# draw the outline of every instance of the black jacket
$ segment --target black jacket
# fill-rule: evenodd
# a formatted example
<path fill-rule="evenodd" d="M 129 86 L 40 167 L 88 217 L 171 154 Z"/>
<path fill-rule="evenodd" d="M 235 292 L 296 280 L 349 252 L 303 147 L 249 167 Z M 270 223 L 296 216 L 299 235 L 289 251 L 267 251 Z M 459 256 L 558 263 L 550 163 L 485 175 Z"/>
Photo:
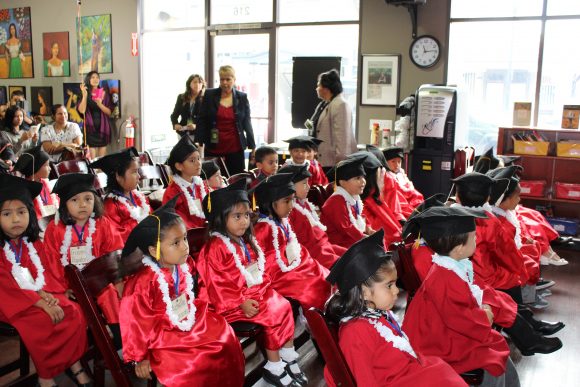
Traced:
<path fill-rule="evenodd" d="M 211 130 L 216 127 L 217 113 L 221 97 L 221 88 L 215 88 L 206 90 L 200 109 L 198 119 L 195 135 L 195 140 L 206 145 L 210 151 L 215 144 L 210 144 Z M 233 105 L 237 128 L 242 149 L 248 148 L 252 149 L 256 148 L 251 120 L 250 109 L 247 94 L 233 89 Z"/>
<path fill-rule="evenodd" d="M 173 111 L 170 117 L 171 119 L 172 127 L 178 123 L 182 126 L 186 126 L 188 119 L 192 119 L 194 124 L 196 123 L 200 108 L 202 98 L 200 94 L 196 99 L 193 108 L 193 115 L 191 115 L 189 102 L 184 104 L 184 102 L 182 94 L 179 94 L 176 101 Z"/>

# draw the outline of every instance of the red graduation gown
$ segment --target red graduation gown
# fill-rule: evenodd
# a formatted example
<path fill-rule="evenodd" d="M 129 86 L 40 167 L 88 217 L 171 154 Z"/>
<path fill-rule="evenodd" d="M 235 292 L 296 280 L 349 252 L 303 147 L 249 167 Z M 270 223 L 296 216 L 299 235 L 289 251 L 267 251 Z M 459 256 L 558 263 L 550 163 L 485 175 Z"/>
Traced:
<path fill-rule="evenodd" d="M 286 272 L 282 271 L 276 260 L 276 253 L 274 248 L 272 230 L 271 226 L 265 222 L 258 222 L 254 227 L 256 238 L 263 250 L 266 258 L 266 271 L 272 280 L 272 288 L 285 297 L 288 297 L 298 301 L 303 307 L 308 308 L 313 307 L 322 309 L 324 305 L 331 293 L 331 285 L 324 279 L 330 274 L 328 270 L 311 257 L 307 249 L 301 246 L 301 263 L 297 267 L 290 271 Z M 278 230 L 277 237 L 282 261 L 288 266 L 288 261 L 285 253 L 287 242 L 286 237 L 282 229 L 278 225 Z"/>
<path fill-rule="evenodd" d="M 106 217 L 109 219 L 111 224 L 124 242 L 126 242 L 129 235 L 133 228 L 138 224 L 137 220 L 133 219 L 125 205 L 115 198 L 111 197 L 107 197 L 104 201 L 104 208 Z M 144 197 L 145 203 L 142 203 L 140 196 L 136 195 L 133 195 L 135 202 L 138 207 L 143 207 L 144 204 L 149 205 L 149 201 L 148 198 Z"/>
<path fill-rule="evenodd" d="M 11 273 L 12 265 L 6 258 L 4 251 L 0 248 L 0 297 L 2 301 L 0 305 L 0 321 L 6 322 L 15 327 L 29 352 L 35 365 L 39 377 L 49 379 L 59 375 L 82 357 L 87 348 L 86 322 L 78 304 L 70 301 L 64 294 L 65 289 L 60 281 L 48 267 L 42 243 L 38 241 L 33 244 L 44 268 L 45 283 L 43 290 L 50 293 L 59 300 L 59 306 L 64 310 L 64 319 L 57 324 L 53 324 L 48 314 L 34 305 L 41 297 L 34 291 L 21 289 Z M 29 269 L 33 278 L 37 279 L 37 271 L 30 258 L 28 250 L 24 244 L 21 260 L 21 266 Z"/>
<path fill-rule="evenodd" d="M 312 176 L 308 180 L 309 186 L 318 185 L 322 185 L 324 186 L 328 184 L 328 180 L 323 170 L 321 165 L 318 161 L 314 160 L 309 160 L 309 166 L 308 170 Z"/>
<path fill-rule="evenodd" d="M 321 219 L 322 223 L 327 226 L 327 233 L 329 240 L 332 244 L 338 245 L 347 249 L 353 244 L 366 236 L 362 231 L 358 230 L 351 222 L 349 216 L 347 206 L 348 205 L 342 196 L 334 194 L 329 197 L 325 202 L 322 208 Z"/>
<path fill-rule="evenodd" d="M 176 202 L 175 209 L 176 213 L 182 218 L 185 223 L 187 229 L 205 227 L 206 222 L 205 218 L 203 218 L 190 214 L 188 203 L 180 187 L 175 182 L 171 182 L 165 191 L 163 197 L 162 204 L 164 204 L 177 195 L 180 195 Z M 194 199 L 202 200 L 201 185 L 195 185 L 195 194 Z"/>
<path fill-rule="evenodd" d="M 62 221 L 57 224 L 52 220 L 49 224 L 45 233 L 46 237 L 44 243 L 51 270 L 54 270 L 54 275 L 69 288 L 61 261 L 61 256 L 60 249 L 64 239 L 66 227 Z M 96 219 L 96 229 L 92 237 L 92 255 L 97 258 L 114 251 L 122 249 L 124 244 L 119 234 L 115 231 L 109 220 L 105 217 Z M 119 305 L 119 294 L 113 284 L 109 284 L 97 298 L 97 303 L 102 310 L 108 323 L 118 323 Z M 78 237 L 74 231 L 70 234 L 72 238 L 71 247 L 80 245 Z M 88 233 L 88 224 L 85 233 L 85 240 Z M 70 253 L 67 256 L 70 264 Z"/>
<path fill-rule="evenodd" d="M 317 226 L 311 224 L 307 216 L 303 214 L 295 208 L 291 212 L 288 219 L 297 237 L 300 244 L 307 249 L 311 256 L 323 266 L 330 269 L 336 261 L 347 249 L 330 243 L 328 236 L 325 231 Z M 309 211 L 315 211 L 306 200 L 302 204 L 300 200 L 295 200 L 294 207 L 299 206 Z"/>
<path fill-rule="evenodd" d="M 454 369 L 438 357 L 422 355 L 416 351 L 418 359 L 403 351 L 394 347 L 392 343 L 386 341 L 368 321 L 366 317 L 360 317 L 341 324 L 339 332 L 339 345 L 358 386 L 373 387 L 385 386 L 412 387 L 466 386 L 466 384 Z M 335 386 L 330 374 L 325 367 L 325 378 L 329 386 Z M 396 330 L 391 328 L 385 318 L 381 316 L 380 321 L 397 336 Z"/>
<path fill-rule="evenodd" d="M 400 171 L 394 174 L 396 179 L 399 192 L 401 192 L 407 201 L 410 206 L 414 209 L 415 208 L 424 201 L 424 197 L 420 192 L 415 189 L 412 183 L 408 178 L 405 172 L 401 169 Z M 392 173 L 391 171 L 387 173 Z"/>
<path fill-rule="evenodd" d="M 386 202 L 377 203 L 373 197 L 369 196 L 363 200 L 364 205 L 363 210 L 363 214 L 367 221 L 367 223 L 372 229 L 377 230 L 384 229 L 384 245 L 388 247 L 391 243 L 401 241 L 401 232 L 402 228 L 395 215 L 385 203 Z"/>
<path fill-rule="evenodd" d="M 40 195 L 33 201 L 36 215 L 38 220 L 43 217 L 41 209 L 41 205 L 54 205 L 56 210 L 58 210 L 59 204 L 58 196 L 51 194 L 51 191 L 49 187 L 46 179 L 40 179 L 40 183 L 42 184 L 42 189 Z"/>
<path fill-rule="evenodd" d="M 278 350 L 294 336 L 294 322 L 290 303 L 273 289 L 267 271 L 263 275 L 263 283 L 248 288 L 245 278 L 236 266 L 234 258 L 223 242 L 218 237 L 211 237 L 202 249 L 197 260 L 197 267 L 199 275 L 199 298 L 206 300 L 210 303 L 217 313 L 221 314 L 229 323 L 237 321 L 246 321 L 258 324 L 263 327 L 265 348 L 273 351 Z M 259 303 L 259 313 L 251 319 L 245 316 L 240 306 L 246 299 L 253 299 Z M 239 256 L 244 259 L 244 254 L 242 247 L 233 242 Z M 252 263 L 257 261 L 256 255 L 249 246 Z"/>
<path fill-rule="evenodd" d="M 522 225 L 522 229 L 525 229 L 530 238 L 535 240 L 540 246 L 540 250 L 542 254 L 548 251 L 550 247 L 550 242 L 558 238 L 559 235 L 557 231 L 549 224 L 541 213 L 535 210 L 520 205 L 516 207 L 516 215 Z"/>
<path fill-rule="evenodd" d="M 125 361 L 141 361 L 149 358 L 153 370 L 161 383 L 167 386 L 203 386 L 207 385 L 242 386 L 244 379 L 244 358 L 239 342 L 232 329 L 222 316 L 209 310 L 207 302 L 196 298 L 194 302 L 196 309 L 194 326 L 188 331 L 183 331 L 173 325 L 166 313 L 166 307 L 155 274 L 150 268 L 146 267 L 127 280 L 121 301 L 120 322 L 123 345 L 123 356 Z M 163 267 L 161 270 L 167 282 L 171 299 L 175 299 L 174 281 L 172 273 Z M 179 271 L 179 284 L 180 294 L 186 293 L 186 277 Z"/>
<path fill-rule="evenodd" d="M 397 189 L 398 185 L 395 178 L 392 174 L 388 172 L 384 174 L 384 183 L 382 195 L 382 199 L 384 200 L 387 205 L 395 215 L 397 220 L 405 220 L 410 214 L 413 210 L 409 205 L 407 201 L 400 191 Z"/>
<path fill-rule="evenodd" d="M 509 347 L 502 335 L 491 327 L 484 310 L 480 308 L 470 291 L 468 284 L 461 279 L 455 272 L 434 264 L 407 310 L 404 323 L 404 330 L 407 334 L 414 348 L 426 355 L 438 356 L 448 363 L 459 373 L 479 368 L 483 368 L 495 377 L 504 373 L 509 353 Z"/>

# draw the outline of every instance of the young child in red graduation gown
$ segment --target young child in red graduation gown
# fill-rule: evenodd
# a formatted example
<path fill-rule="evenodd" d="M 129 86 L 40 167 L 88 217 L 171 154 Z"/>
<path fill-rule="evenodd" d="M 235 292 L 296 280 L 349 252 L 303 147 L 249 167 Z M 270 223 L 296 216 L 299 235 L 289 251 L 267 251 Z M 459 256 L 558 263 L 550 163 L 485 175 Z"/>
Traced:
<path fill-rule="evenodd" d="M 43 246 L 39 239 L 39 228 L 32 201 L 40 194 L 42 187 L 40 183 L 29 181 L 3 173 L 0 177 L 0 242 L 2 248 L 0 252 L 0 320 L 15 327 L 31 356 L 38 374 L 40 386 L 55 386 L 54 378 L 69 368 L 75 376 L 78 384 L 86 387 L 90 381 L 79 361 L 87 349 L 86 322 L 78 304 L 68 300 L 64 293 L 66 289 L 63 284 L 48 267 Z"/>
<path fill-rule="evenodd" d="M 460 373 L 480 368 L 484 368 L 484 383 L 491 385 L 519 385 L 518 377 L 513 364 L 509 358 L 509 347 L 501 334 L 492 328 L 493 314 L 490 307 L 482 302 L 483 290 L 473 282 L 473 270 L 468 257 L 475 252 L 475 218 L 483 218 L 487 215 L 482 211 L 462 208 L 432 207 L 408 220 L 408 223 L 415 223 L 429 246 L 437 253 L 433 255 L 433 266 L 409 306 L 406 313 L 404 327 L 414 347 L 426 354 L 439 356 Z"/>
<path fill-rule="evenodd" d="M 137 190 L 140 178 L 139 171 L 139 156 L 137 150 L 133 147 L 117 152 L 109 154 L 92 163 L 90 168 L 102 170 L 107 176 L 107 185 L 106 190 L 107 194 L 104 201 L 104 207 L 105 215 L 125 243 L 128 236 L 132 229 L 142 220 L 149 215 L 151 210 L 148 199 Z"/>
<path fill-rule="evenodd" d="M 399 387 L 412 386 L 467 386 L 461 377 L 446 363 L 436 356 L 427 356 L 411 344 L 391 311 L 396 301 L 399 291 L 396 285 L 397 273 L 390 254 L 385 251 L 383 245 L 383 230 L 376 233 L 355 243 L 338 261 L 331 271 L 327 280 L 338 286 L 338 292 L 333 295 L 326 307 L 326 317 L 340 325 L 339 334 L 339 345 L 358 386 L 395 386 Z M 330 386 L 335 386 L 330 373 L 325 368 L 325 379 Z"/>
<path fill-rule="evenodd" d="M 278 155 L 275 149 L 271 147 L 267 146 L 262 146 L 257 148 L 255 152 L 255 161 L 257 169 L 253 170 L 257 178 L 252 182 L 248 188 L 251 189 L 253 188 L 263 180 L 267 177 L 276 173 L 278 169 Z"/>
<path fill-rule="evenodd" d="M 225 187 L 227 184 L 222 176 L 221 172 L 217 164 L 214 160 L 202 161 L 202 174 L 201 174 L 206 192 L 211 192 L 218 189 Z"/>
<path fill-rule="evenodd" d="M 174 212 L 175 198 L 143 220 L 133 229 L 123 250 L 122 264 L 131 267 L 135 266 L 135 256 L 142 260 L 143 267 L 129 277 L 124 288 L 120 318 L 124 360 L 137 362 L 135 369 L 138 377 L 149 378 L 152 370 L 164 386 L 242 386 L 244 381 L 244 357 L 237 337 L 224 318 L 210 309 L 206 301 L 195 298 L 193 275 L 187 261 L 190 257 L 185 224 L 178 214 Z M 132 254 L 138 248 L 147 255 Z"/>
<path fill-rule="evenodd" d="M 290 144 L 288 147 L 291 158 L 286 160 L 285 165 L 294 165 L 301 166 L 306 165 L 311 175 L 309 178 L 308 182 L 310 186 L 317 185 L 324 185 L 328 184 L 328 180 L 324 174 L 320 164 L 314 165 L 308 158 L 308 154 L 312 153 L 313 149 L 317 147 L 313 137 L 304 135 L 302 136 L 297 136 L 284 141 Z"/>
<path fill-rule="evenodd" d="M 177 213 L 181 216 L 185 223 L 187 229 L 196 228 L 205 226 L 205 217 L 200 203 L 206 194 L 206 189 L 200 176 L 201 172 L 201 158 L 200 153 L 197 148 L 191 141 L 189 136 L 183 136 L 173 148 L 167 161 L 173 173 L 173 179 L 165 191 L 163 198 L 164 204 L 180 193 L 175 209 Z"/>
<path fill-rule="evenodd" d="M 423 195 L 415 189 L 412 183 L 401 166 L 404 158 L 403 148 L 393 147 L 387 149 L 383 152 L 388 166 L 388 174 L 394 178 L 397 184 L 397 189 L 402 195 L 406 201 L 408 207 L 403 211 L 409 213 L 424 200 Z"/>
<path fill-rule="evenodd" d="M 282 295 L 293 299 L 299 302 L 303 308 L 317 307 L 321 309 L 330 295 L 330 285 L 324 280 L 329 271 L 317 261 L 312 258 L 307 249 L 300 244 L 288 220 L 289 215 L 293 207 L 295 189 L 292 181 L 293 175 L 287 173 L 283 174 L 277 173 L 261 182 L 255 189 L 254 194 L 259 207 L 259 219 L 254 228 L 257 240 L 264 250 L 266 258 L 266 271 L 272 280 L 272 288 Z"/>
<path fill-rule="evenodd" d="M 341 161 L 329 172 L 329 178 L 335 181 L 335 191 L 325 202 L 322 208 L 321 220 L 327 227 L 327 231 L 328 237 L 331 243 L 347 248 L 365 236 L 373 232 L 371 228 L 367 226 L 365 218 L 363 214 L 363 204 L 359 194 L 363 193 L 366 182 L 363 164 L 365 158 L 354 158 Z"/>
<path fill-rule="evenodd" d="M 295 191 L 295 198 L 292 210 L 288 218 L 289 222 L 296 234 L 299 243 L 308 250 L 311 256 L 323 266 L 330 270 L 334 262 L 347 250 L 340 246 L 331 244 L 326 233 L 326 227 L 321 222 L 313 204 L 308 201 L 307 197 L 309 189 L 308 179 L 311 175 L 306 166 L 298 166 L 286 165 L 280 169 L 279 173 L 289 173 L 294 174 L 293 180 Z"/>
<path fill-rule="evenodd" d="M 317 160 L 318 148 L 323 141 L 314 137 L 310 137 L 313 144 L 312 148 L 306 152 L 306 159 L 310 162 L 309 170 L 313 176 L 317 176 L 316 180 L 319 183 L 317 184 L 325 186 L 329 183 L 323 168 L 319 161 Z"/>
<path fill-rule="evenodd" d="M 268 361 L 264 368 L 264 379 L 273 385 L 290 385 L 294 386 L 308 383 L 297 363 L 298 355 L 293 346 L 294 324 L 291 307 L 288 301 L 272 288 L 270 277 L 265 269 L 266 263 L 265 255 L 252 232 L 249 202 L 244 181 L 239 181 L 227 187 L 210 193 L 203 201 L 204 211 L 209 222 L 210 238 L 201 251 L 198 260 L 198 268 L 200 284 L 200 297 L 208 299 L 218 313 L 225 317 L 228 322 L 245 321 L 261 325 L 264 331 L 264 344 Z"/>
<path fill-rule="evenodd" d="M 123 241 L 108 219 L 104 217 L 102 199 L 97 195 L 94 185 L 95 176 L 90 174 L 74 173 L 60 176 L 52 190 L 60 197 L 60 204 L 56 218 L 49 223 L 46 232 L 47 237 L 45 241 L 46 253 L 51 265 L 51 269 L 62 283 L 67 283 L 64 272 L 64 267 L 69 264 L 73 264 L 81 269 L 89 262 L 113 251 L 122 249 Z M 111 284 L 98 296 L 97 301 L 103 312 L 109 324 L 118 323 L 119 301 L 120 297 L 115 287 Z"/>

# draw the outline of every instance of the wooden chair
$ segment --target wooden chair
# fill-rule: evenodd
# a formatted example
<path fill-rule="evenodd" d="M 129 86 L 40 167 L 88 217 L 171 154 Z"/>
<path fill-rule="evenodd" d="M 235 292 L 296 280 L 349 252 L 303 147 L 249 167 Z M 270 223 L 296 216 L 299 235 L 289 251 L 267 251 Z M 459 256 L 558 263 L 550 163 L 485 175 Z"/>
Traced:
<path fill-rule="evenodd" d="M 241 180 L 245 179 L 246 181 L 246 187 L 249 187 L 254 180 L 255 180 L 255 176 L 253 173 L 249 172 L 243 172 L 235 175 L 230 176 L 227 180 L 228 184 L 229 185 L 233 184 L 238 181 Z"/>
<path fill-rule="evenodd" d="M 200 227 L 198 228 L 194 228 L 187 230 L 187 236 L 189 247 L 189 253 L 192 258 L 196 261 L 197 257 L 203 246 L 207 242 L 209 235 L 207 227 Z"/>
<path fill-rule="evenodd" d="M 323 186 L 315 185 L 311 187 L 310 188 L 307 198 L 310 202 L 317 206 L 317 207 L 322 208 L 324 201 L 322 191 Z"/>
<path fill-rule="evenodd" d="M 139 161 L 141 165 L 155 165 L 151 154 L 147 151 L 142 151 L 144 152 L 139 152 Z"/>
<path fill-rule="evenodd" d="M 329 184 L 323 187 L 321 185 L 320 189 L 321 189 L 323 204 L 334 192 L 334 183 L 329 183 Z"/>
<path fill-rule="evenodd" d="M 355 387 L 356 383 L 346 361 L 338 344 L 338 327 L 329 323 L 319 309 L 312 308 L 303 311 L 306 318 L 313 338 L 316 342 L 325 361 L 334 382 L 337 386 L 346 387 Z"/>
<path fill-rule="evenodd" d="M 170 166 L 169 166 L 165 164 L 156 164 L 158 167 L 161 173 L 163 185 L 165 189 L 170 184 L 172 177 L 172 172 Z"/>
<path fill-rule="evenodd" d="M 141 165 L 139 169 L 140 180 L 140 188 L 144 191 L 154 191 L 164 186 L 164 177 L 160 167 L 157 165 Z"/>
<path fill-rule="evenodd" d="M 399 278 L 403 287 L 407 292 L 408 296 L 407 301 L 407 308 L 421 284 L 421 280 L 416 270 L 412 260 L 412 243 L 399 242 L 391 245 L 390 250 L 393 251 L 393 260 L 396 265 L 398 278 Z"/>
<path fill-rule="evenodd" d="M 1 377 L 19 369 L 19 377 L 16 381 L 20 381 L 27 377 L 30 372 L 30 361 L 29 354 L 23 341 L 19 336 L 18 331 L 11 325 L 0 321 L 0 336 L 5 337 L 19 337 L 19 358 L 7 364 L 0 366 L 0 377 Z M 36 375 L 32 375 L 31 378 L 36 378 Z"/>
<path fill-rule="evenodd" d="M 58 176 L 70 173 L 89 173 L 89 163 L 85 160 L 66 160 L 68 161 L 63 161 L 55 165 Z"/>
<path fill-rule="evenodd" d="M 466 147 L 461 149 L 457 149 L 454 154 L 454 162 L 453 177 L 456 178 L 472 171 L 473 169 L 475 158 L 475 149 L 472 147 Z"/>
<path fill-rule="evenodd" d="M 107 185 L 107 177 L 106 173 L 102 172 L 98 172 L 100 173 L 96 173 L 96 177 L 94 185 L 96 189 L 98 194 L 102 197 L 104 197 L 105 193 L 105 189 Z"/>
<path fill-rule="evenodd" d="M 98 351 L 94 351 L 94 374 L 96 386 L 104 386 L 105 378 L 105 368 L 111 372 L 115 384 L 120 387 L 128 387 L 132 385 L 130 377 L 134 375 L 134 364 L 124 363 L 119 356 L 107 329 L 107 325 L 103 315 L 95 300 L 97 296 L 108 284 L 117 282 L 121 278 L 119 271 L 120 252 L 114 252 L 91 261 L 81 272 L 75 265 L 69 265 L 65 267 L 65 273 L 68 281 L 86 318 L 91 333 Z M 148 382 L 150 386 L 156 386 L 156 380 Z"/>

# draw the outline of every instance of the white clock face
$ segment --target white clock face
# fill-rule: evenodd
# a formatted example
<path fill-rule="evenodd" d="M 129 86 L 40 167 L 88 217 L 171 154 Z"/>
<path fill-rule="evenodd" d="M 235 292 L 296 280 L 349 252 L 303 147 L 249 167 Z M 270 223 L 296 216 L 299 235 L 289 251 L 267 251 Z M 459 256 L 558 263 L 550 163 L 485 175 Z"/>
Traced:
<path fill-rule="evenodd" d="M 440 56 L 440 49 L 438 41 L 432 37 L 428 36 L 423 36 L 414 41 L 411 47 L 410 51 L 410 55 L 412 60 L 417 66 L 422 67 L 429 67 L 434 65 L 438 60 Z"/>

